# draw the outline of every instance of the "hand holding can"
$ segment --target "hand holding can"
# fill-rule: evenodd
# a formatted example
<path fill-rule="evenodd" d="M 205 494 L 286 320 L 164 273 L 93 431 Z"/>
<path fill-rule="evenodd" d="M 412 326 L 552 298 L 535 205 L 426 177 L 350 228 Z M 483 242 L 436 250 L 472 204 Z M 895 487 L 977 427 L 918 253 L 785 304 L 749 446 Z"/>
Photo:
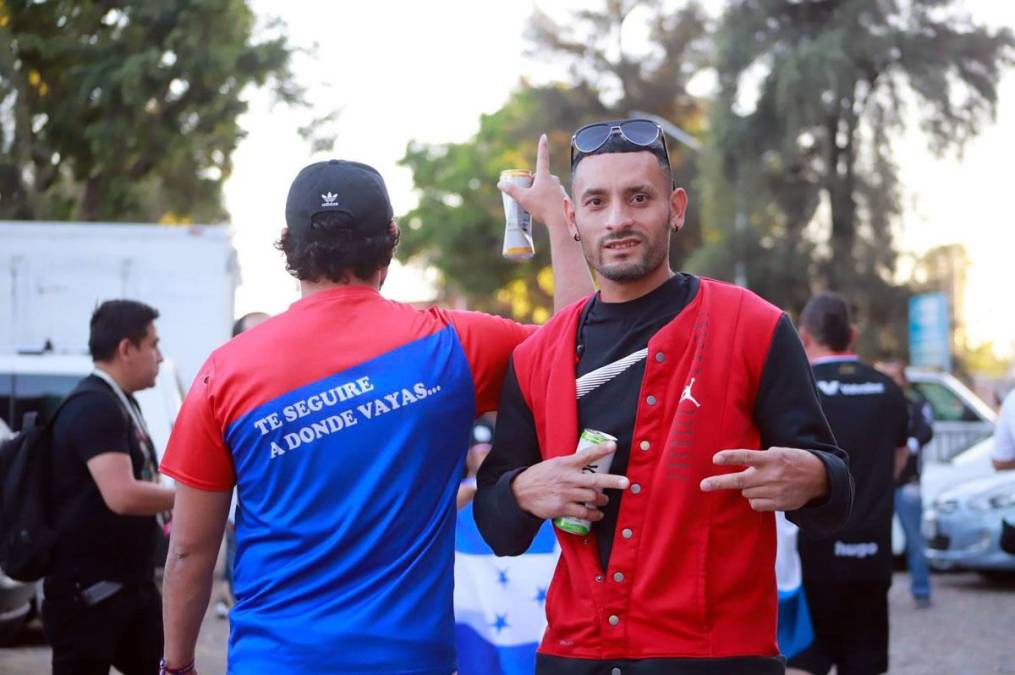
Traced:
<path fill-rule="evenodd" d="M 531 249 L 531 221 L 537 220 L 552 228 L 557 227 L 565 228 L 564 205 L 566 194 L 558 178 L 550 172 L 548 141 L 545 133 L 539 140 L 535 173 L 513 170 L 502 172 L 498 187 L 502 190 L 506 218 L 504 256 L 510 259 L 524 260 L 532 257 L 534 251 L 526 255 L 523 249 L 509 255 L 508 248 L 516 248 L 515 243 L 521 242 L 517 248 L 524 249 L 526 245 Z M 521 214 L 515 215 L 514 208 L 519 209 L 528 216 L 524 221 L 527 225 L 527 241 L 513 233 L 509 234 L 509 230 L 517 223 L 520 230 L 522 225 Z"/>
<path fill-rule="evenodd" d="M 575 453 L 580 454 L 592 447 L 609 442 L 617 442 L 616 438 L 604 432 L 591 429 L 583 429 Z M 582 536 L 587 535 L 592 527 L 589 520 L 573 517 L 560 517 L 553 520 L 555 526 L 563 531 Z M 611 453 L 593 462 L 585 465 L 582 469 L 583 473 L 596 473 L 601 474 L 608 473 L 615 453 Z"/>
<path fill-rule="evenodd" d="M 515 198 L 502 191 L 502 198 L 505 215 L 505 228 L 502 255 L 509 260 L 526 260 L 532 258 L 534 254 L 534 246 L 532 236 L 532 216 Z M 507 183 L 527 188 L 533 184 L 533 174 L 524 170 L 506 170 L 501 172 L 498 186 Z"/>

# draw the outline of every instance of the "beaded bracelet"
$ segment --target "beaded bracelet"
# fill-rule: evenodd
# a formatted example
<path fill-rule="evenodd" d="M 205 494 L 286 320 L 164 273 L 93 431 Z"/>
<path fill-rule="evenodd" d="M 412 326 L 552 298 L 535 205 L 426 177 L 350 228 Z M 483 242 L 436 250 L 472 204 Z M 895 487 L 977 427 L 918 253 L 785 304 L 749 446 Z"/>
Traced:
<path fill-rule="evenodd" d="M 195 661 L 193 660 L 186 665 L 179 668 L 170 668 L 164 658 L 160 660 L 159 671 L 159 675 L 185 675 L 195 671 Z"/>

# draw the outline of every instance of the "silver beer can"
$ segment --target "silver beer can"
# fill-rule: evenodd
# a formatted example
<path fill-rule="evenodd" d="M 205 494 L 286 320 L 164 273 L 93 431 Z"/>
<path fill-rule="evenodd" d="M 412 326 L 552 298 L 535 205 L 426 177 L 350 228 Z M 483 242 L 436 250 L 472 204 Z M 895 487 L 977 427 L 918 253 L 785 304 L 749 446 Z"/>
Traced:
<path fill-rule="evenodd" d="M 502 192 L 502 198 L 505 215 L 505 230 L 502 254 L 506 259 L 521 261 L 531 259 L 534 254 L 534 248 L 532 236 L 532 222 L 531 215 L 513 198 Z M 533 174 L 525 170 L 505 170 L 500 173 L 500 182 L 508 182 L 525 187 L 531 187 L 533 180 Z"/>

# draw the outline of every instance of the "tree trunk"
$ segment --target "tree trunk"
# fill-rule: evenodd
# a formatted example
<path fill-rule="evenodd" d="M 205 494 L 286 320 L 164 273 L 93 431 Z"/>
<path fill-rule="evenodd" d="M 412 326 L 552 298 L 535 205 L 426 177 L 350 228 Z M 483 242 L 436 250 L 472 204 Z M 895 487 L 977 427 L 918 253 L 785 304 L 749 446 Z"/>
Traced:
<path fill-rule="evenodd" d="M 854 254 L 856 238 L 856 206 L 855 191 L 856 187 L 855 166 L 856 159 L 855 144 L 856 129 L 858 120 L 852 109 L 852 97 L 850 97 L 850 106 L 842 105 L 840 109 L 846 114 L 830 117 L 828 124 L 830 154 L 829 199 L 831 215 L 831 257 L 826 279 L 829 289 L 837 291 L 848 291 L 856 277 Z M 846 136 L 844 144 L 840 146 L 837 135 L 842 126 Z"/>
<path fill-rule="evenodd" d="M 96 176 L 90 176 L 85 183 L 85 190 L 81 205 L 79 212 L 79 220 L 88 221 L 95 221 L 99 211 L 102 194 L 102 182 L 100 178 Z"/>

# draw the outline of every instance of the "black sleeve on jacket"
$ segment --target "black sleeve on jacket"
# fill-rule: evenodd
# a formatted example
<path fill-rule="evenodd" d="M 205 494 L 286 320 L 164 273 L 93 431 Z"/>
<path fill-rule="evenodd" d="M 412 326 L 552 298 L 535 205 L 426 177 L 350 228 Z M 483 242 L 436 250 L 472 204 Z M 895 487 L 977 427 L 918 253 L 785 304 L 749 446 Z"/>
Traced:
<path fill-rule="evenodd" d="M 812 501 L 800 509 L 787 513 L 787 517 L 811 536 L 825 536 L 845 524 L 851 511 L 854 487 L 846 452 L 838 447 L 821 407 L 812 371 L 800 340 L 789 318 L 784 314 L 777 325 L 764 366 L 755 405 L 754 418 L 761 432 L 761 447 L 790 447 L 810 450 L 823 462 L 828 477 L 829 493 L 825 498 Z"/>
<path fill-rule="evenodd" d="M 477 489 L 473 510 L 478 529 L 486 542 L 498 556 L 511 556 L 523 554 L 531 544 L 543 521 L 521 509 L 514 496 L 511 486 L 513 479 L 526 468 L 542 461 L 534 419 L 522 396 L 515 372 L 512 359 L 509 364 L 502 388 L 492 449 L 480 467 L 477 478 Z"/>

